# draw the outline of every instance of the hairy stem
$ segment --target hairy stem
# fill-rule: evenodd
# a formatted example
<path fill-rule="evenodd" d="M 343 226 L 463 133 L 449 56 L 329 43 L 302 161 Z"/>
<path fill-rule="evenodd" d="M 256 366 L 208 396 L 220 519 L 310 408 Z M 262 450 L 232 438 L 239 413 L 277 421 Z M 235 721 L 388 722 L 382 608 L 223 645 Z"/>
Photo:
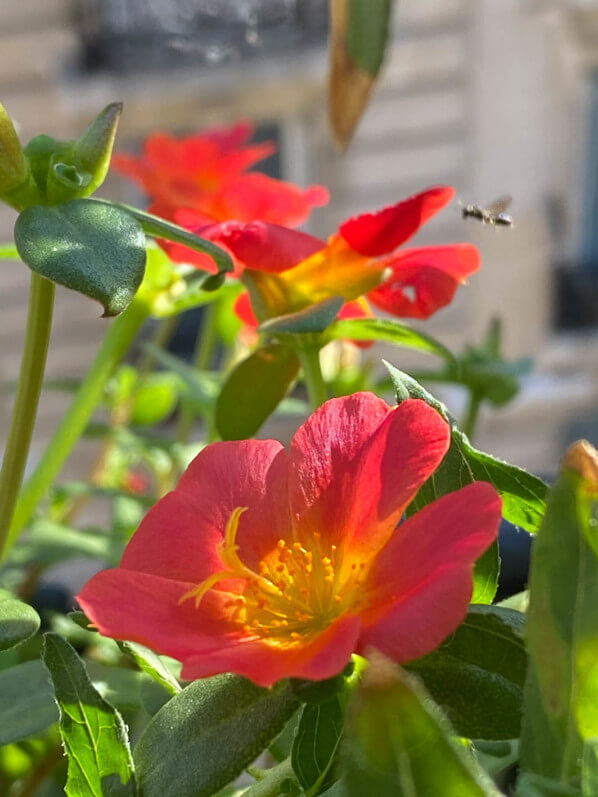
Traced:
<path fill-rule="evenodd" d="M 469 396 L 469 400 L 465 416 L 461 427 L 463 431 L 472 442 L 473 439 L 481 405 L 481 401 L 478 395 L 472 391 Z"/>
<path fill-rule="evenodd" d="M 310 402 L 314 410 L 321 406 L 329 397 L 327 387 L 322 374 L 319 356 L 319 350 L 315 347 L 303 348 L 297 352 L 301 363 L 304 379 L 307 389 Z"/>
<path fill-rule="evenodd" d="M 40 501 L 51 486 L 87 425 L 95 409 L 99 403 L 107 380 L 130 346 L 141 326 L 148 316 L 148 307 L 143 303 L 134 301 L 124 313 L 113 321 L 101 346 L 72 403 L 55 432 L 30 479 L 26 483 L 19 496 L 10 529 L 5 551 L 12 545 L 25 525 L 30 519 Z"/>
<path fill-rule="evenodd" d="M 254 784 L 247 790 L 243 792 L 243 797 L 279 797 L 281 793 L 281 788 L 286 780 L 295 780 L 295 776 L 292 767 L 290 759 L 287 759 L 263 773 L 263 777 Z"/>
<path fill-rule="evenodd" d="M 54 283 L 32 272 L 31 278 L 28 313 L 24 347 L 11 424 L 5 449 L 0 474 L 0 558 L 9 544 L 9 532 L 24 474 L 33 433 L 44 374 L 51 328 L 55 289 Z"/>
<path fill-rule="evenodd" d="M 217 312 L 216 301 L 205 306 L 204 317 L 199 331 L 194 350 L 193 363 L 195 369 L 201 371 L 209 369 L 213 359 L 217 338 L 215 322 Z M 188 442 L 193 424 L 194 416 L 193 408 L 184 402 L 181 407 L 177 433 L 177 441 L 184 444 Z"/>

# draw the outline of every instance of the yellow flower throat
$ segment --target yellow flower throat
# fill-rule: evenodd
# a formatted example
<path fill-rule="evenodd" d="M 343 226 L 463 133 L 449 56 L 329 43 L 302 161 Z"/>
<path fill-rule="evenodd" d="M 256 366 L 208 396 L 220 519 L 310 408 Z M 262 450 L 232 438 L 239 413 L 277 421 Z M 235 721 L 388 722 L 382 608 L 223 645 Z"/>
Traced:
<path fill-rule="evenodd" d="M 194 597 L 196 607 L 209 590 L 220 582 L 230 579 L 242 579 L 246 582 L 242 594 L 230 593 L 231 597 L 224 605 L 230 612 L 229 620 L 243 633 L 258 637 L 277 645 L 293 644 L 310 635 L 322 631 L 347 610 L 355 608 L 365 571 L 365 563 L 352 563 L 342 568 L 336 545 L 331 545 L 324 551 L 320 534 L 312 534 L 310 550 L 299 540 L 291 543 L 279 538 L 275 548 L 260 561 L 256 570 L 252 570 L 239 558 L 236 540 L 240 516 L 247 508 L 239 507 L 233 511 L 227 524 L 224 538 L 220 546 L 220 555 L 227 568 L 213 574 L 182 596 L 179 603 Z"/>

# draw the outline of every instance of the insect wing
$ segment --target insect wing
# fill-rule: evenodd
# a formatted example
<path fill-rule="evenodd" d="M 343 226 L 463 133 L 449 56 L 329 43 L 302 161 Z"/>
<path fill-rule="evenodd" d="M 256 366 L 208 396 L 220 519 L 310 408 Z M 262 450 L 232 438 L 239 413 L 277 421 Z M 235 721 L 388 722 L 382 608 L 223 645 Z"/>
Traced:
<path fill-rule="evenodd" d="M 502 214 L 509 208 L 512 202 L 512 196 L 505 195 L 495 200 L 491 203 L 486 206 L 485 209 L 488 214 L 495 216 Z"/>

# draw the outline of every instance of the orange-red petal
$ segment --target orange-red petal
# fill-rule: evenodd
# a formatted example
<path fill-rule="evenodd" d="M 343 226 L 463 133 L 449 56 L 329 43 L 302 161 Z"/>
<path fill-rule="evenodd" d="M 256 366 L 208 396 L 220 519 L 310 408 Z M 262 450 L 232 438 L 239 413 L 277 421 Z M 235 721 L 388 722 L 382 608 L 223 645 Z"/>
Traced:
<path fill-rule="evenodd" d="M 352 249 L 365 256 L 377 257 L 391 252 L 414 235 L 422 225 L 440 210 L 453 198 L 455 191 L 452 187 L 440 186 L 429 189 L 376 212 L 363 214 L 349 219 L 340 226 L 339 232 Z"/>
<path fill-rule="evenodd" d="M 231 598 L 227 593 L 211 590 L 197 607 L 192 600 L 180 602 L 185 593 L 196 585 L 121 568 L 98 572 L 85 586 L 76 598 L 86 615 L 102 634 L 118 639 L 137 642 L 180 660 L 225 641 L 233 632 L 222 604 Z"/>
<path fill-rule="evenodd" d="M 317 532 L 332 543 L 349 547 L 358 555 L 383 544 L 415 492 L 439 464 L 447 449 L 449 437 L 448 425 L 437 413 L 422 401 L 410 400 L 393 409 L 371 393 L 364 392 L 326 402 L 300 428 L 292 440 L 289 469 L 289 494 L 293 521 L 298 534 L 304 539 Z"/>
<path fill-rule="evenodd" d="M 197 503 L 193 496 L 185 496 L 179 491 L 172 491 L 152 507 L 127 545 L 121 560 L 121 567 L 184 582 L 196 583 L 222 567 L 218 546 L 222 538 L 222 530 L 219 525 L 219 517 L 214 517 Z"/>
<path fill-rule="evenodd" d="M 310 186 L 304 189 L 294 184 L 270 177 L 257 171 L 246 174 L 240 174 L 223 184 L 222 189 L 211 199 L 209 207 L 213 217 L 222 220 L 234 219 L 245 223 L 255 220 L 292 227 L 298 226 L 305 222 L 313 208 L 325 205 L 329 199 L 329 191 L 322 186 Z"/>
<path fill-rule="evenodd" d="M 381 551 L 370 570 L 363 594 L 369 608 L 363 612 L 364 630 L 360 640 L 360 651 L 372 646 L 397 661 L 409 661 L 429 652 L 442 642 L 464 617 L 472 592 L 472 565 L 497 537 L 501 514 L 501 500 L 493 486 L 483 482 L 476 482 L 433 502 L 404 522 Z"/>
<path fill-rule="evenodd" d="M 250 567 L 255 567 L 262 557 L 274 548 L 278 540 L 286 535 L 290 527 L 290 518 L 287 494 L 287 479 L 288 457 L 280 442 L 272 440 L 245 440 L 213 443 L 205 448 L 191 463 L 181 478 L 175 491 L 196 507 L 196 523 L 199 530 L 211 524 L 223 534 L 234 508 L 247 507 L 241 516 L 236 540 L 241 558 Z"/>
<path fill-rule="evenodd" d="M 435 312 L 451 302 L 459 284 L 480 267 L 480 258 L 478 250 L 469 243 L 445 246 L 428 247 L 402 251 L 384 261 L 385 266 L 391 269 L 391 275 L 378 287 L 368 293 L 368 297 L 374 305 L 383 310 L 399 317 L 427 318 Z"/>
<path fill-rule="evenodd" d="M 213 241 L 217 243 L 223 242 L 248 269 L 273 273 L 283 272 L 295 266 L 326 246 L 325 242 L 305 233 L 274 224 L 267 224 L 260 221 L 241 223 L 232 221 L 220 224 L 203 231 Z"/>
<path fill-rule="evenodd" d="M 308 641 L 294 646 L 283 647 L 260 640 L 243 640 L 219 646 L 183 661 L 182 678 L 189 679 L 205 677 L 224 672 L 231 672 L 247 677 L 257 684 L 268 687 L 284 678 L 295 677 L 313 680 L 321 680 L 334 676 L 343 669 L 356 647 L 361 624 L 359 617 L 347 616 L 338 619 L 319 634 Z"/>

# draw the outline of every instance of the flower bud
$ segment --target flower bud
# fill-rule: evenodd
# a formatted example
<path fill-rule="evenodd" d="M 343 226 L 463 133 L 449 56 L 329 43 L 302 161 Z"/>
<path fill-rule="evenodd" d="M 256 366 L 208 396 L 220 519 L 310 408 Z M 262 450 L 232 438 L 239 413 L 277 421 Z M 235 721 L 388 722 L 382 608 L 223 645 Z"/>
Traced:
<path fill-rule="evenodd" d="M 45 188 L 48 200 L 52 205 L 72 199 L 89 196 L 102 184 L 108 171 L 118 122 L 122 108 L 122 103 L 112 103 L 105 108 L 93 121 L 78 139 L 54 151 L 48 165 L 46 184 Z"/>
<path fill-rule="evenodd" d="M 70 162 L 74 164 L 81 175 L 87 173 L 92 176 L 90 181 L 84 188 L 85 193 L 79 195 L 88 195 L 92 193 L 103 183 L 108 171 L 117 128 L 122 109 L 122 103 L 111 103 L 103 109 L 89 126 L 74 143 L 71 151 Z"/>
<path fill-rule="evenodd" d="M 0 103 L 0 196 L 4 197 L 27 180 L 29 172 L 28 165 L 12 121 L 4 107 Z"/>
<path fill-rule="evenodd" d="M 598 451 L 586 440 L 579 440 L 571 445 L 567 450 L 562 460 L 561 464 L 563 469 L 575 472 L 581 477 L 588 490 L 593 493 L 598 493 Z"/>

